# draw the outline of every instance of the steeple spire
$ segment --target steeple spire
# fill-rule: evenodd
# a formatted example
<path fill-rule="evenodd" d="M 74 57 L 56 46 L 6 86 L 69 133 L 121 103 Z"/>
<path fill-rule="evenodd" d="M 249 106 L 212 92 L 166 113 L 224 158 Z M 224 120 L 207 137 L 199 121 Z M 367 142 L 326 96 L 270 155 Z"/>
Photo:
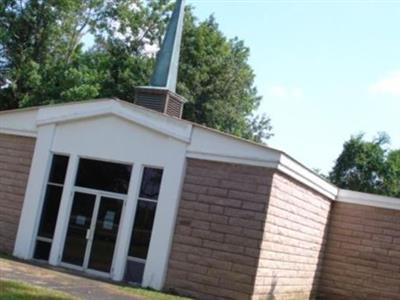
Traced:
<path fill-rule="evenodd" d="M 185 5 L 185 0 L 177 0 L 176 5 L 167 28 L 166 34 L 164 38 L 163 43 L 157 57 L 156 65 L 151 80 L 150 85 L 156 87 L 164 87 L 173 92 L 176 92 L 176 87 L 178 74 L 179 60 L 183 28 Z"/>
<path fill-rule="evenodd" d="M 185 5 L 185 0 L 177 0 L 175 8 L 170 20 L 161 48 L 158 54 L 155 69 L 150 82 L 150 86 L 140 87 L 136 87 L 135 92 L 135 104 L 175 117 L 182 118 L 183 106 L 186 101 L 183 97 L 175 93 L 176 89 L 178 73 L 180 51 L 183 29 Z"/>

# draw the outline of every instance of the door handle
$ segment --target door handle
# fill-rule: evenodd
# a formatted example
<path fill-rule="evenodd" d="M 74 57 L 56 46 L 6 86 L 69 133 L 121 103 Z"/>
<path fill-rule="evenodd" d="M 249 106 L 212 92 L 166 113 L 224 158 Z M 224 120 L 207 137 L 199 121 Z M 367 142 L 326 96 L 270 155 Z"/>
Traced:
<path fill-rule="evenodd" d="M 86 234 L 86 239 L 89 240 L 90 238 L 91 230 L 89 229 L 87 229 Z"/>

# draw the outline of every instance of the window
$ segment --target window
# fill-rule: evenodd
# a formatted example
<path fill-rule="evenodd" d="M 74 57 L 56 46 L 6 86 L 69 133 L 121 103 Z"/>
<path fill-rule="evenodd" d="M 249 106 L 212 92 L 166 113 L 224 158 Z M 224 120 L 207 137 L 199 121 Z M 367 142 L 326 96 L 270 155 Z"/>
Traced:
<path fill-rule="evenodd" d="M 44 260 L 48 260 L 52 241 L 56 224 L 63 189 L 68 163 L 69 159 L 67 156 L 53 155 L 51 167 L 42 209 L 40 222 L 37 236 L 37 240 L 34 254 L 34 258 Z"/>
<path fill-rule="evenodd" d="M 152 202 L 139 199 L 136 212 L 135 221 L 130 247 L 129 256 L 144 259 L 146 259 L 152 231 L 156 209 L 157 204 Z"/>
<path fill-rule="evenodd" d="M 163 171 L 160 169 L 145 168 L 143 174 L 142 182 L 140 191 L 140 195 L 139 197 L 144 200 L 157 200 L 159 195 L 160 187 Z"/>
<path fill-rule="evenodd" d="M 154 221 L 163 173 L 163 169 L 148 168 L 144 168 L 143 172 L 141 185 L 136 212 L 135 218 L 129 250 L 125 278 L 128 282 L 141 283 L 148 252 Z"/>
<path fill-rule="evenodd" d="M 114 163 L 85 159 L 80 159 L 77 178 L 75 185 L 80 187 L 89 188 L 123 194 L 127 194 L 128 190 L 132 167 L 129 165 Z"/>

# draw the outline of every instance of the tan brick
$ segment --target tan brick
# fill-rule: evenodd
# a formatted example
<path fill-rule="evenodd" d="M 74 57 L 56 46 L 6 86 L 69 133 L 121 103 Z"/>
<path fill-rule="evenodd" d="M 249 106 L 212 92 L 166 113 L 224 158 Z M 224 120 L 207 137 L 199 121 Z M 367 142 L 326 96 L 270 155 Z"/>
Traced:
<path fill-rule="evenodd" d="M 266 216 L 262 213 L 258 213 L 254 211 L 250 211 L 243 209 L 225 208 L 224 213 L 224 215 L 234 217 L 243 218 L 241 219 L 257 220 L 264 221 Z"/>
<path fill-rule="evenodd" d="M 226 197 L 228 193 L 228 190 L 223 188 L 209 187 L 207 191 L 207 194 L 214 196 L 222 197 Z"/>
<path fill-rule="evenodd" d="M 239 226 L 235 226 L 222 224 L 218 224 L 212 223 L 211 225 L 211 229 L 213 232 L 226 233 L 241 235 L 243 231 L 243 228 Z"/>
<path fill-rule="evenodd" d="M 258 203 L 248 202 L 243 202 L 242 208 L 246 210 L 256 211 L 260 212 L 264 212 L 267 204 Z"/>
<path fill-rule="evenodd" d="M 202 229 L 207 230 L 210 228 L 210 223 L 206 221 L 192 220 L 190 223 L 191 227 L 194 228 Z"/>
<path fill-rule="evenodd" d="M 265 203 L 268 201 L 267 196 L 260 194 L 256 194 L 249 192 L 244 192 L 240 191 L 230 190 L 228 196 L 231 198 L 246 201 L 251 201 Z"/>
<path fill-rule="evenodd" d="M 310 299 L 310 294 L 314 289 L 313 282 L 318 280 L 320 275 L 319 268 L 321 261 L 320 255 L 324 248 L 325 229 L 328 221 L 330 206 L 330 201 L 326 198 L 278 172 L 274 175 L 267 209 L 267 216 L 264 229 L 265 231 L 259 255 L 259 267 L 257 273 L 255 294 L 259 293 L 260 299 L 265 299 L 267 293 L 272 289 L 276 299 Z M 257 254 L 250 249 L 246 252 L 250 255 Z"/>
<path fill-rule="evenodd" d="M 210 208 L 210 212 L 216 214 L 223 214 L 224 211 L 224 207 L 223 206 L 211 205 Z"/>
<path fill-rule="evenodd" d="M 260 242 L 259 240 L 242 237 L 241 237 L 234 235 L 226 234 L 225 237 L 225 243 L 233 245 L 245 245 L 250 248 L 256 249 L 260 246 Z"/>
<path fill-rule="evenodd" d="M 187 257 L 188 262 L 195 263 L 204 266 L 217 268 L 223 270 L 230 270 L 232 267 L 232 262 L 224 261 L 219 260 L 211 257 L 204 257 L 200 255 L 188 254 Z"/>
<path fill-rule="evenodd" d="M 201 202 L 228 207 L 239 207 L 242 205 L 242 201 L 235 199 L 228 198 L 224 197 L 218 197 L 209 195 L 205 195 L 199 194 L 198 199 Z"/>
<path fill-rule="evenodd" d="M 224 240 L 224 234 L 215 232 L 211 232 L 207 230 L 195 229 L 193 229 L 192 232 L 192 236 L 195 237 L 200 238 L 203 240 L 207 240 L 221 242 Z"/>
<path fill-rule="evenodd" d="M 208 204 L 200 203 L 192 201 L 185 201 L 187 202 L 183 202 L 181 206 L 183 207 L 181 208 L 189 209 L 194 211 L 207 212 L 209 211 L 209 206 Z"/>
<path fill-rule="evenodd" d="M 248 220 L 240 218 L 232 217 L 230 217 L 229 220 L 229 224 L 235 226 L 241 226 L 245 228 L 256 229 L 261 229 L 263 228 L 263 224 L 261 221 L 253 220 Z"/>
<path fill-rule="evenodd" d="M 178 243 L 186 245 L 197 246 L 201 246 L 202 244 L 202 240 L 201 238 L 197 238 L 190 236 L 176 234 L 175 237 L 175 241 Z"/>
<path fill-rule="evenodd" d="M 337 295 L 341 295 L 345 299 L 350 299 L 356 295 L 358 299 L 400 299 L 400 259 L 395 260 L 390 256 L 396 241 L 396 220 L 400 220 L 400 211 L 343 203 L 335 203 L 332 213 L 335 219 L 343 222 L 336 221 L 331 224 L 323 267 L 319 295 L 325 299 L 336 299 Z M 351 239 L 341 239 L 340 246 L 333 244 L 334 239 L 337 239 L 346 227 L 352 231 Z"/>
<path fill-rule="evenodd" d="M 262 231 L 265 218 L 265 208 L 268 201 L 267 196 L 259 194 L 270 191 L 268 187 L 258 188 L 262 184 L 266 185 L 272 179 L 263 177 L 273 176 L 271 172 L 261 168 L 230 164 L 209 162 L 189 159 L 187 169 L 187 175 L 184 182 L 182 198 L 178 213 L 178 217 L 170 259 L 167 277 L 167 287 L 201 299 L 250 299 L 253 289 L 253 283 L 257 268 L 257 263 L 259 248 L 263 235 Z M 200 271 L 191 274 L 190 270 L 198 267 Z M 259 230 L 250 229 L 245 226 L 255 227 Z M 255 203 L 254 200 L 262 200 L 262 203 Z"/>
<path fill-rule="evenodd" d="M 36 139 L 17 136 L 0 134 L 0 251 L 11 254 L 13 250 L 21 212 L 27 182 Z"/>
<path fill-rule="evenodd" d="M 247 283 L 251 284 L 253 280 L 253 276 L 247 275 L 249 274 L 237 273 L 235 272 L 222 270 L 214 268 L 210 268 L 208 271 L 209 275 L 214 277 L 223 278 L 230 281 L 241 283 Z"/>

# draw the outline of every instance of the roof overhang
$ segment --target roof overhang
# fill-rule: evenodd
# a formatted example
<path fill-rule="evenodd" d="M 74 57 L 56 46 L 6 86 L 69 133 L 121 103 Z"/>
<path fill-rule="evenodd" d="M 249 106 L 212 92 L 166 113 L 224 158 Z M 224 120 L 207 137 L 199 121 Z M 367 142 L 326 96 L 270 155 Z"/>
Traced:
<path fill-rule="evenodd" d="M 337 197 L 336 201 L 346 203 L 376 207 L 395 210 L 400 210 L 400 198 L 388 197 L 384 196 L 352 191 L 350 190 L 346 190 L 340 189 Z"/>
<path fill-rule="evenodd" d="M 187 157 L 206 160 L 263 167 L 275 169 L 295 179 L 332 200 L 336 199 L 338 189 L 321 177 L 283 152 L 264 145 L 251 142 L 198 125 L 194 125 L 191 144 L 188 146 Z"/>
<path fill-rule="evenodd" d="M 29 108 L 27 109 L 20 109 L 0 112 L 0 133 L 6 134 L 23 136 L 28 137 L 37 137 L 37 126 L 36 121 L 39 108 Z"/>
<path fill-rule="evenodd" d="M 0 112 L 0 133 L 12 134 L 31 137 L 35 137 L 39 128 L 46 125 L 59 124 L 112 115 L 132 123 L 149 129 L 187 144 L 186 157 L 215 161 L 263 167 L 275 169 L 302 183 L 332 200 L 351 203 L 394 209 L 400 209 L 400 199 L 348 191 L 339 189 L 282 151 L 223 133 L 203 126 L 175 118 L 129 103 L 116 99 L 100 99 L 95 100 L 7 111 Z"/>

